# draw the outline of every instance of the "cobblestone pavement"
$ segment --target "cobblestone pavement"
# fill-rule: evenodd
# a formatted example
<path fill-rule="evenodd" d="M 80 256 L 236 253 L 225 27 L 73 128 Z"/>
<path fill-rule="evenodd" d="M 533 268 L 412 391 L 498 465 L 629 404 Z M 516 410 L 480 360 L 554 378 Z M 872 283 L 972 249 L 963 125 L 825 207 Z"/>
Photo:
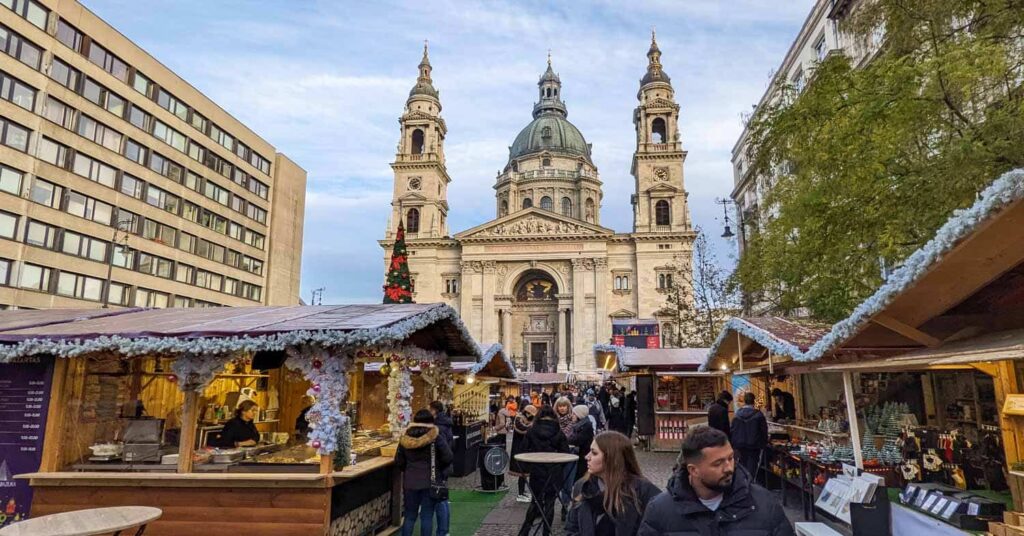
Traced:
<path fill-rule="evenodd" d="M 528 504 L 516 502 L 516 479 L 507 479 L 505 483 L 510 489 L 495 508 L 485 518 L 474 536 L 512 536 L 517 533 L 524 520 Z M 671 474 L 676 458 L 676 453 L 647 452 L 637 451 L 637 457 L 645 476 L 660 488 L 664 489 Z M 457 489 L 473 489 L 479 485 L 479 471 L 463 478 L 452 478 L 449 483 L 450 487 Z M 791 521 L 803 520 L 798 498 L 791 494 L 785 511 Z M 563 524 L 560 519 L 558 502 L 556 503 L 553 536 L 563 536 Z"/>

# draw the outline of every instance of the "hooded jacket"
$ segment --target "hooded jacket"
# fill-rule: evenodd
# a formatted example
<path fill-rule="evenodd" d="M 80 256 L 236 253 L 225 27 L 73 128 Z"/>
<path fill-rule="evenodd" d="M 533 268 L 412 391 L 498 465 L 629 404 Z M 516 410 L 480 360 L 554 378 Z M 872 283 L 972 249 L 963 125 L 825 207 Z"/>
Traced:
<path fill-rule="evenodd" d="M 395 458 L 395 463 L 398 469 L 403 472 L 403 490 L 421 490 L 430 488 L 431 464 L 431 444 L 435 448 L 435 472 L 438 480 L 444 480 L 444 475 L 453 458 L 451 449 L 435 425 L 430 424 L 412 423 L 406 430 L 400 439 Z"/>
<path fill-rule="evenodd" d="M 731 432 L 730 427 L 728 409 L 728 403 L 721 399 L 718 399 L 709 406 L 708 411 L 708 425 L 723 432 L 728 438 Z"/>
<path fill-rule="evenodd" d="M 587 464 L 586 457 L 590 450 L 595 434 L 592 418 L 588 414 L 587 418 L 577 421 L 573 426 L 573 432 L 570 444 L 577 448 L 578 459 L 575 474 L 577 480 L 583 476 L 587 471 Z"/>
<path fill-rule="evenodd" d="M 737 464 L 732 486 L 725 494 L 717 511 L 711 511 L 700 502 L 686 475 L 677 473 L 669 479 L 667 490 L 656 497 L 648 506 L 644 514 L 638 536 L 660 536 L 668 534 L 677 534 L 707 536 L 794 536 L 794 530 L 777 499 L 767 490 L 751 482 L 749 474 Z"/>
<path fill-rule="evenodd" d="M 734 448 L 745 449 L 761 449 L 766 447 L 768 443 L 767 420 L 763 413 L 751 406 L 745 406 L 737 410 L 731 425 L 730 442 Z"/>
<path fill-rule="evenodd" d="M 453 421 L 451 417 L 444 413 L 439 413 L 435 418 L 435 425 L 438 429 L 440 436 L 444 438 L 449 447 L 453 447 L 453 442 L 454 438 L 453 431 Z"/>
<path fill-rule="evenodd" d="M 573 501 L 569 511 L 565 527 L 565 536 L 587 536 L 596 534 L 597 516 L 600 511 L 595 511 L 594 504 L 598 504 L 602 508 L 603 494 L 596 479 L 578 480 L 573 487 L 572 493 Z M 631 482 L 633 493 L 637 500 L 635 505 L 631 500 L 624 500 L 624 511 L 612 516 L 616 536 L 636 536 L 646 507 L 660 492 L 659 488 L 641 476 Z M 641 507 L 637 511 L 636 503 Z M 582 500 L 575 500 L 578 496 Z"/>
<path fill-rule="evenodd" d="M 525 436 L 524 452 L 548 452 L 569 453 L 568 441 L 561 431 L 557 419 L 544 418 L 535 421 Z M 526 466 L 530 476 L 532 487 L 535 478 L 539 485 L 543 485 L 551 471 L 561 475 L 562 467 L 550 464 L 521 464 Z M 549 485 L 561 488 L 559 479 L 553 478 Z"/>

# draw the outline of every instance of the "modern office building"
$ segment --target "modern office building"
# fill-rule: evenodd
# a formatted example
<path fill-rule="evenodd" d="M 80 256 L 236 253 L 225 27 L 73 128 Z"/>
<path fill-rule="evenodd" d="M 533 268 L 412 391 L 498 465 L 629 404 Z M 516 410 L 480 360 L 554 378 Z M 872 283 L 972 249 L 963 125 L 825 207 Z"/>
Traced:
<path fill-rule="evenodd" d="M 39 308 L 97 306 L 200 306 L 285 305 L 298 303 L 306 172 L 275 148 L 75 0 L 0 0 L 0 219 L 0 307 Z"/>

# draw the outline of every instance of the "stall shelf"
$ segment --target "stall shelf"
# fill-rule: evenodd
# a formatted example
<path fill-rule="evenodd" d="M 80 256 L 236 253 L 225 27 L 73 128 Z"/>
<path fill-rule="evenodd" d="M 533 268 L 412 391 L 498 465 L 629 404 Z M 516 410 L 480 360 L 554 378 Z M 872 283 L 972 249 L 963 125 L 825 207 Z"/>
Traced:
<path fill-rule="evenodd" d="M 145 505 L 163 509 L 163 517 L 149 526 L 147 534 L 273 535 L 302 534 L 375 534 L 400 524 L 400 478 L 391 458 L 371 453 L 352 465 L 352 423 L 359 406 L 383 405 L 384 398 L 366 399 L 362 365 L 383 358 L 399 369 L 389 380 L 407 398 L 405 378 L 412 362 L 446 366 L 452 356 L 479 356 L 479 350 L 451 308 L 444 305 L 407 304 L 197 309 L 127 309 L 112 311 L 0 311 L 0 364 L 13 368 L 42 359 L 53 360 L 53 382 L 46 386 L 46 419 L 38 439 L 43 448 L 37 468 L 14 475 L 17 483 L 31 487 L 31 516 L 102 506 Z M 245 397 L 255 400 L 262 411 L 278 410 L 276 416 L 257 418 L 261 439 L 286 441 L 281 451 L 265 453 L 266 468 L 254 449 L 252 462 L 203 462 L 212 453 L 199 448 L 199 423 L 208 404 L 223 406 Z M 92 446 L 111 448 L 122 443 L 94 444 L 98 439 L 127 439 L 131 429 L 134 449 L 146 462 L 123 464 L 111 453 L 113 471 L 75 470 Z M 392 441 L 393 426 L 408 422 L 408 407 L 389 405 L 387 442 Z M 311 425 L 307 436 L 296 441 L 296 416 L 302 409 Z M 164 432 L 151 443 L 143 432 L 152 429 Z M 292 459 L 311 463 L 286 463 Z"/>

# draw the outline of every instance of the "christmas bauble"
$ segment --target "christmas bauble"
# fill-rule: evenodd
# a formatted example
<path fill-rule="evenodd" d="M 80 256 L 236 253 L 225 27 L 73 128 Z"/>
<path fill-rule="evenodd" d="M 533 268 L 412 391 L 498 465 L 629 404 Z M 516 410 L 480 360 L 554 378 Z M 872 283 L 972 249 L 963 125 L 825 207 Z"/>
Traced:
<path fill-rule="evenodd" d="M 315 449 L 319 449 L 321 447 L 321 443 L 319 440 L 315 440 L 311 442 L 311 447 Z"/>
<path fill-rule="evenodd" d="M 380 374 L 384 376 L 386 376 L 390 375 L 391 371 L 391 366 L 387 363 L 386 363 L 381 366 L 380 370 Z"/>

